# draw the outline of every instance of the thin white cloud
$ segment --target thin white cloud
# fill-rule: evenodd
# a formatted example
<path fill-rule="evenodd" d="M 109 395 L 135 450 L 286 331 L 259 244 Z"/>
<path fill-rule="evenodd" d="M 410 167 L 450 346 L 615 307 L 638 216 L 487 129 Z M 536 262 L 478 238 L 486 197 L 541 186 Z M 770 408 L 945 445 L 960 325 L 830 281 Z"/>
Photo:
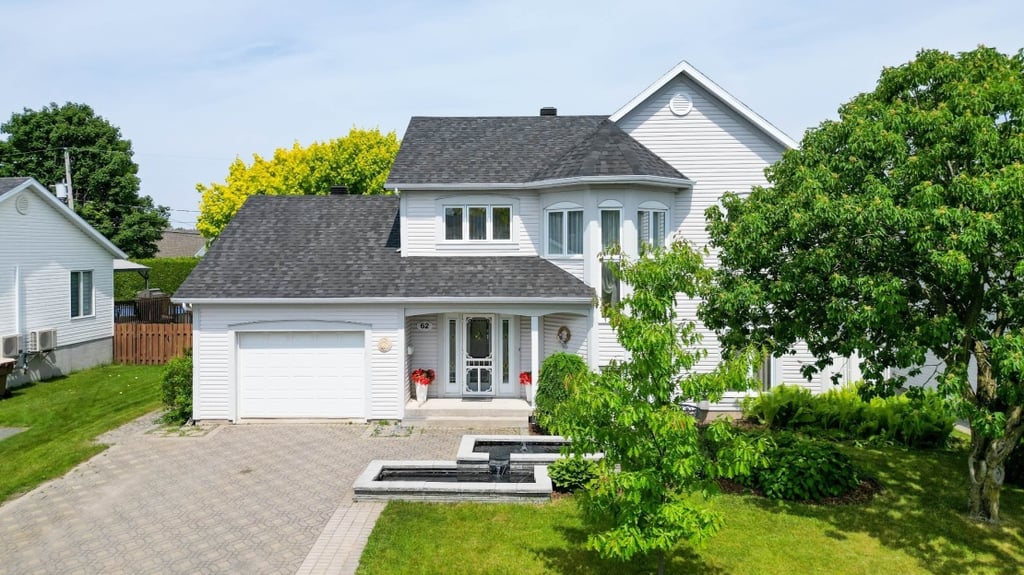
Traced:
<path fill-rule="evenodd" d="M 558 1 L 341 2 L 296 0 L 267 6 L 236 0 L 214 2 L 191 0 L 160 4 L 123 0 L 89 1 L 7 1 L 0 3 L 0 20 L 8 24 L 0 40 L 5 89 L 0 91 L 0 122 L 25 107 L 36 109 L 50 102 L 83 101 L 120 128 L 136 149 L 144 193 L 178 210 L 196 209 L 195 183 L 222 180 L 232 158 L 272 153 L 273 148 L 342 136 L 354 125 L 402 131 L 411 115 L 530 115 L 550 104 L 569 114 L 610 114 L 683 58 L 793 137 L 834 114 L 838 106 L 858 92 L 872 89 L 882 66 L 903 64 L 924 46 L 960 52 L 981 43 L 1014 53 L 1024 45 L 1019 29 L 1024 7 L 1019 1 L 939 2 L 774 3 L 751 0 L 716 2 L 642 1 Z"/>

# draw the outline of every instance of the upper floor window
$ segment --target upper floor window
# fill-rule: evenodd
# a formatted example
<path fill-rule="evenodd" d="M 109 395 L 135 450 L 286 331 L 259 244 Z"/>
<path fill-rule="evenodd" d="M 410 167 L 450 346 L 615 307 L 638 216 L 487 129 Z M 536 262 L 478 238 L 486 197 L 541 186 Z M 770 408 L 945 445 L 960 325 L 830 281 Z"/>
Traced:
<path fill-rule="evenodd" d="M 601 235 L 601 243 L 602 251 L 606 253 L 608 249 L 620 247 L 621 237 L 621 211 L 617 209 L 601 208 L 600 213 Z M 611 268 L 612 256 L 606 256 L 601 265 L 601 282 L 600 291 L 602 310 L 617 303 L 620 298 L 620 282 L 615 276 Z"/>
<path fill-rule="evenodd" d="M 547 209 L 547 255 L 583 255 L 583 210 L 579 207 L 561 207 L 556 204 L 556 209 Z"/>
<path fill-rule="evenodd" d="M 638 213 L 638 244 L 645 244 L 657 247 L 663 247 L 665 244 L 666 230 L 666 212 L 659 210 L 640 210 Z"/>
<path fill-rule="evenodd" d="M 70 306 L 72 318 L 91 316 L 93 315 L 94 294 L 92 271 L 72 271 L 70 275 Z"/>
<path fill-rule="evenodd" d="M 667 232 L 667 208 L 655 202 L 646 202 L 641 205 L 637 216 L 638 246 L 644 244 L 655 247 L 665 247 Z"/>
<path fill-rule="evenodd" d="M 444 233 L 445 240 L 471 240 L 475 241 L 490 240 L 511 240 L 512 207 L 505 205 L 445 205 L 444 210 Z"/>

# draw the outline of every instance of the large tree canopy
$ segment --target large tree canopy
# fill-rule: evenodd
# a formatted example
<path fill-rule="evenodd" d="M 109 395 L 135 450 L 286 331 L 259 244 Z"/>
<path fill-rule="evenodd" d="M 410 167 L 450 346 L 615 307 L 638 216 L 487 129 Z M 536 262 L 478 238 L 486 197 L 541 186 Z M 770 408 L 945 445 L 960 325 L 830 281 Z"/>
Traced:
<path fill-rule="evenodd" d="M 1024 432 L 1024 108 L 1024 55 L 1010 56 L 983 47 L 956 55 L 926 49 L 908 64 L 883 70 L 875 91 L 859 95 L 839 109 L 839 118 L 807 131 L 799 149 L 788 151 L 766 174 L 771 187 L 755 188 L 747 199 L 731 194 L 707 213 L 712 244 L 720 250 L 719 290 L 709 298 L 701 316 L 709 326 L 722 330 L 727 348 L 757 342 L 780 354 L 802 339 L 819 361 L 809 371 L 826 366 L 834 355 L 861 355 L 866 376 L 890 391 L 895 382 L 885 377 L 923 364 L 929 351 L 946 363 L 940 388 L 948 392 L 957 414 L 970 420 L 973 434 L 968 466 L 972 481 L 970 512 L 975 516 L 997 522 L 1004 460 Z M 973 388 L 968 365 L 977 366 Z"/>
<path fill-rule="evenodd" d="M 65 181 L 64 149 L 68 149 L 71 156 L 72 185 L 75 210 L 96 229 L 133 258 L 152 257 L 157 251 L 156 245 L 168 223 L 168 208 L 155 206 L 151 197 L 139 195 L 138 167 L 132 158 L 131 142 L 123 138 L 119 129 L 95 113 L 87 104 L 67 103 L 62 106 L 52 103 L 37 111 L 26 108 L 0 127 L 0 132 L 8 135 L 6 141 L 0 141 L 0 176 L 29 176 L 46 185 Z"/>
<path fill-rule="evenodd" d="M 269 161 L 254 153 L 251 166 L 239 159 L 232 163 L 225 183 L 198 184 L 197 189 L 202 196 L 197 228 L 207 238 L 216 238 L 248 197 L 255 194 L 272 195 L 304 195 L 327 194 L 332 186 L 345 185 L 353 194 L 375 194 L 384 192 L 384 185 L 400 145 L 394 131 L 383 135 L 379 129 L 365 130 L 353 127 L 347 136 L 324 142 L 315 142 L 304 149 L 296 142 L 291 149 L 278 148 Z"/>

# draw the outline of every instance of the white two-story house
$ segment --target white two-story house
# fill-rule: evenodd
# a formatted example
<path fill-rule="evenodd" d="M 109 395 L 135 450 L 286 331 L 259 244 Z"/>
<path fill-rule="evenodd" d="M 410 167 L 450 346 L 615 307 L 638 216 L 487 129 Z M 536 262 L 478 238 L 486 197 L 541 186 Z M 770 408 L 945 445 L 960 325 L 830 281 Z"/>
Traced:
<path fill-rule="evenodd" d="M 612 116 L 561 116 L 551 107 L 531 117 L 413 117 L 386 185 L 390 196 L 251 197 L 176 294 L 176 300 L 193 306 L 195 358 L 194 415 L 197 420 L 297 418 L 416 419 L 430 406 L 464 407 L 464 400 L 491 400 L 528 414 L 529 388 L 519 384 L 523 371 L 535 377 L 544 358 L 560 350 L 578 354 L 595 370 L 625 355 L 602 314 L 602 303 L 618 300 L 629 287 L 614 280 L 600 255 L 607 246 L 619 244 L 627 255 L 636 255 L 643 243 L 660 245 L 680 236 L 701 247 L 707 244 L 703 212 L 727 191 L 746 192 L 765 181 L 763 171 L 795 143 L 684 61 Z M 767 384 L 783 380 L 818 388 L 830 373 L 808 383 L 798 371 L 811 357 L 800 351 L 767 363 L 760 375 Z M 409 375 L 417 368 L 436 371 L 425 405 L 416 403 Z M 705 330 L 705 342 L 712 352 L 699 369 L 711 369 L 719 358 L 714 334 Z M 695 320 L 697 301 L 679 301 L 680 317 Z M 719 409 L 735 410 L 731 397 Z"/>

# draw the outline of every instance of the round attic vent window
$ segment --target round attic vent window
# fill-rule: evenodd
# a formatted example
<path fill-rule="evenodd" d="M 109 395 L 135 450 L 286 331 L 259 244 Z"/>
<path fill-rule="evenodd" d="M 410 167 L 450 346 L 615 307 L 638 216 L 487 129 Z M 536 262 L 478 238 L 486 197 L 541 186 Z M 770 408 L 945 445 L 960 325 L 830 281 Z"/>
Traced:
<path fill-rule="evenodd" d="M 670 109 L 673 114 L 677 116 L 686 116 L 692 109 L 693 105 L 692 100 L 688 94 L 680 92 L 673 96 L 669 104 Z"/>
<path fill-rule="evenodd" d="M 15 207 L 19 214 L 25 215 L 28 213 L 30 206 L 30 202 L 29 198 L 27 194 L 19 194 L 15 201 Z"/>

